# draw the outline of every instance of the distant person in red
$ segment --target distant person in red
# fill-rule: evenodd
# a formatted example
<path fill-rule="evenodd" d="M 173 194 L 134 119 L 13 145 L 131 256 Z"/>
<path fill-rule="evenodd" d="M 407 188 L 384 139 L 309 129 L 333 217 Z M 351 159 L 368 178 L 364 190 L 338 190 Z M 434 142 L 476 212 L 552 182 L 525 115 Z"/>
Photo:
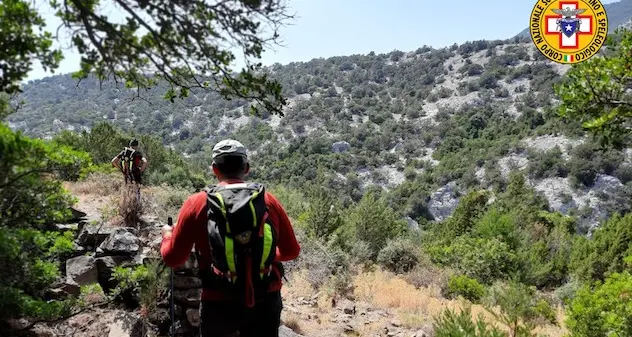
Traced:
<path fill-rule="evenodd" d="M 278 337 L 281 313 L 283 307 L 281 293 L 283 268 L 281 262 L 295 259 L 299 255 L 300 249 L 288 216 L 279 201 L 260 184 L 244 182 L 250 168 L 246 149 L 240 142 L 230 139 L 219 142 L 213 149 L 212 169 L 219 183 L 190 196 L 184 203 L 174 227 L 164 226 L 161 253 L 164 262 L 172 268 L 185 264 L 194 245 L 198 255 L 199 275 L 203 285 L 200 308 L 201 337 L 216 337 L 232 336 L 238 331 L 240 337 Z"/>
<path fill-rule="evenodd" d="M 136 182 L 139 186 L 141 183 L 141 177 L 147 166 L 147 160 L 138 149 L 139 141 L 133 138 L 129 143 L 129 147 L 125 147 L 121 152 L 112 159 L 112 165 L 120 170 L 124 175 L 126 184 L 132 182 Z"/>

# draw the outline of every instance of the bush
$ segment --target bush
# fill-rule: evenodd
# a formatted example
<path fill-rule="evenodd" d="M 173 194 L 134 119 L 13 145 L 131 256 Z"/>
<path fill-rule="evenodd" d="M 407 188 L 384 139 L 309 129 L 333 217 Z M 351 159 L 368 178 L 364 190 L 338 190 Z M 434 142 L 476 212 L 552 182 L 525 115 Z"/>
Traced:
<path fill-rule="evenodd" d="M 623 216 L 616 214 L 604 222 L 602 226 L 594 232 L 591 239 L 580 238 L 576 241 L 571 258 L 571 263 L 575 275 L 582 280 L 588 281 L 599 280 L 604 280 L 609 274 L 623 271 L 626 268 L 625 257 L 632 255 L 632 246 L 630 243 L 632 236 L 632 214 L 627 214 Z"/>
<path fill-rule="evenodd" d="M 128 267 L 118 266 L 113 269 L 112 277 L 117 284 L 115 288 L 111 290 L 111 295 L 116 299 L 121 301 L 127 306 L 133 309 L 140 306 L 142 314 L 146 316 L 151 316 L 155 314 L 159 300 L 166 296 L 168 288 L 168 277 L 167 268 L 159 261 L 151 261 L 150 263 L 134 267 Z"/>
<path fill-rule="evenodd" d="M 489 284 L 498 279 L 505 279 L 513 272 L 516 267 L 516 255 L 512 252 L 507 244 L 495 238 L 489 239 L 472 238 L 463 236 L 457 238 L 451 243 L 447 245 L 441 245 L 428 247 L 428 252 L 434 262 L 445 266 L 449 266 L 460 273 L 475 279 L 485 284 Z"/>
<path fill-rule="evenodd" d="M 355 240 L 363 241 L 369 244 L 372 253 L 371 258 L 374 262 L 380 250 L 385 247 L 388 240 L 404 234 L 407 229 L 407 222 L 401 219 L 387 204 L 383 199 L 379 199 L 372 193 L 366 193 L 360 201 L 351 208 L 345 225 L 352 234 Z"/>
<path fill-rule="evenodd" d="M 457 314 L 456 312 L 449 309 L 444 310 L 441 315 L 434 318 L 433 327 L 435 337 L 507 337 L 506 333 L 494 326 L 488 326 L 480 313 L 475 323 L 472 319 L 471 307 L 466 307 Z"/>
<path fill-rule="evenodd" d="M 621 273 L 615 273 L 606 278 L 605 283 L 597 282 L 594 287 L 584 286 L 579 290 L 567 313 L 568 317 L 566 324 L 573 337 L 615 337 L 632 336 L 632 301 L 629 296 L 632 292 L 632 276 L 628 271 Z"/>
<path fill-rule="evenodd" d="M 395 273 L 404 273 L 413 269 L 419 263 L 419 249 L 409 239 L 399 238 L 394 240 L 390 240 L 384 248 L 379 253 L 377 259 L 378 264 L 379 264 L 388 270 Z"/>
<path fill-rule="evenodd" d="M 528 286 L 521 283 L 513 281 L 509 283 L 495 283 L 489 290 L 488 295 L 485 300 L 486 304 L 486 309 L 499 321 L 508 327 L 511 336 L 520 336 L 531 337 L 533 331 L 539 323 L 549 322 L 555 324 L 555 313 L 547 301 L 536 293 L 535 287 Z M 495 311 L 493 307 L 498 307 L 500 311 Z"/>
<path fill-rule="evenodd" d="M 62 233 L 56 231 L 54 223 L 63 223 L 71 217 L 70 207 L 76 200 L 64 190 L 60 181 L 55 179 L 77 179 L 81 170 L 89 161 L 89 156 L 85 153 L 74 151 L 67 147 L 37 139 L 31 139 L 11 130 L 5 123 L 0 123 L 0 243 L 0 321 L 23 316 L 35 319 L 50 319 L 62 316 L 70 312 L 74 305 L 73 300 L 65 301 L 45 300 L 45 290 L 61 276 L 59 259 L 68 258 L 73 249 L 72 234 L 68 232 Z"/>
<path fill-rule="evenodd" d="M 466 299 L 471 301 L 474 303 L 478 303 L 480 299 L 484 297 L 486 292 L 485 286 L 480 283 L 475 279 L 468 277 L 464 275 L 452 276 L 448 282 L 447 291 L 447 295 L 451 297 L 461 296 Z"/>

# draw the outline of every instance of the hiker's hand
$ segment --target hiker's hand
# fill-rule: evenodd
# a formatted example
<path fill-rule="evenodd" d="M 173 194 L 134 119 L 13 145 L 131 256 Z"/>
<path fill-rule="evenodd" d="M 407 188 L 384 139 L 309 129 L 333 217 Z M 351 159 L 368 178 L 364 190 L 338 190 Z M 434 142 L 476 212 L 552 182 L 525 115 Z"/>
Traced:
<path fill-rule="evenodd" d="M 166 237 L 171 237 L 172 233 L 172 226 L 166 225 L 164 225 L 161 230 L 163 238 Z"/>

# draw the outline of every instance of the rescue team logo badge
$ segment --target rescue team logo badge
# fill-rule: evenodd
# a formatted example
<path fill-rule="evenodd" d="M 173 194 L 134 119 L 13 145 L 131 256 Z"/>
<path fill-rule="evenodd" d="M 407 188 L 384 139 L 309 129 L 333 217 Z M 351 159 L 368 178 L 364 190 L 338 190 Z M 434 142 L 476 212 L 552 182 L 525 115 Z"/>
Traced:
<path fill-rule="evenodd" d="M 539 52 L 549 59 L 557 63 L 568 64 L 578 63 L 588 59 L 597 53 L 605 42 L 608 29 L 608 22 L 605 10 L 602 3 L 598 0 L 578 0 L 574 1 L 564 0 L 539 0 L 535 5 L 531 14 L 530 25 L 530 35 Z"/>

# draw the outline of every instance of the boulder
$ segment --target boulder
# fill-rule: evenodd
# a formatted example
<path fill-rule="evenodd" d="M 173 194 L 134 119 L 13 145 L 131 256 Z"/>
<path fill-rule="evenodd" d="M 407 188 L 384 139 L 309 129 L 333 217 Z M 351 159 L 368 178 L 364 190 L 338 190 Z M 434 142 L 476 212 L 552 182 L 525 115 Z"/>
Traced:
<path fill-rule="evenodd" d="M 77 244 L 81 246 L 98 246 L 114 231 L 115 227 L 109 226 L 104 224 L 88 223 L 84 223 L 79 226 L 79 232 L 76 241 Z"/>
<path fill-rule="evenodd" d="M 98 280 L 103 290 L 107 293 L 111 289 L 112 289 L 116 286 L 116 282 L 111 279 L 113 268 L 121 265 L 125 262 L 130 261 L 130 258 L 125 256 L 107 256 L 105 257 L 100 257 L 96 259 L 97 268 L 98 272 Z"/>
<path fill-rule="evenodd" d="M 174 275 L 174 288 L 178 289 L 182 289 L 201 288 L 202 286 L 202 282 L 200 278 L 192 276 L 188 276 Z"/>
<path fill-rule="evenodd" d="M 79 224 L 77 223 L 71 223 L 67 224 L 55 224 L 56 229 L 59 231 L 77 231 L 79 227 Z"/>
<path fill-rule="evenodd" d="M 134 264 L 138 265 L 142 265 L 145 264 L 152 259 L 161 259 L 160 255 L 154 250 L 149 247 L 142 247 L 142 248 L 133 258 Z"/>
<path fill-rule="evenodd" d="M 184 306 L 191 307 L 198 307 L 201 297 L 202 288 L 192 289 L 182 290 L 174 289 L 174 301 Z"/>
<path fill-rule="evenodd" d="M 192 309 L 192 308 L 186 310 L 186 314 L 187 320 L 192 327 L 199 327 L 200 325 L 200 320 L 199 309 Z"/>
<path fill-rule="evenodd" d="M 344 141 L 339 141 L 332 144 L 332 151 L 335 153 L 339 153 L 344 152 L 350 149 L 351 145 L 348 142 Z"/>
<path fill-rule="evenodd" d="M 177 320 L 175 323 L 175 327 L 174 331 L 176 335 L 183 335 L 188 334 L 194 331 L 194 328 L 189 324 L 187 320 Z"/>
<path fill-rule="evenodd" d="M 109 329 L 108 337 L 145 337 L 144 329 L 144 325 L 141 319 L 138 315 L 132 313 L 124 312 L 119 312 L 114 315 L 112 322 L 108 325 Z"/>
<path fill-rule="evenodd" d="M 443 221 L 452 215 L 458 204 L 459 199 L 456 195 L 456 182 L 451 182 L 441 187 L 432 194 L 428 203 L 428 210 L 433 217 L 435 221 Z"/>
<path fill-rule="evenodd" d="M 77 256 L 66 261 L 66 283 L 72 287 L 67 288 L 74 293 L 72 286 L 80 286 L 99 282 L 98 281 L 98 271 L 95 257 L 88 256 Z"/>
<path fill-rule="evenodd" d="M 140 248 L 139 238 L 134 233 L 134 228 L 115 228 L 108 237 L 103 241 L 99 247 L 102 249 L 105 254 L 117 255 L 121 254 L 128 255 L 132 255 L 138 252 Z"/>
<path fill-rule="evenodd" d="M 70 212 L 71 211 L 73 221 L 74 220 L 79 220 L 84 219 L 87 215 L 88 214 L 84 212 L 73 207 L 69 207 Z"/>
<path fill-rule="evenodd" d="M 279 329 L 279 337 L 301 337 L 303 336 L 298 334 L 288 327 L 284 325 L 281 325 Z"/>
<path fill-rule="evenodd" d="M 150 215 L 144 215 L 140 217 L 139 222 L 143 227 L 152 227 L 159 228 L 164 227 L 162 226 L 167 224 L 162 222 L 161 222 L 158 217 Z"/>

